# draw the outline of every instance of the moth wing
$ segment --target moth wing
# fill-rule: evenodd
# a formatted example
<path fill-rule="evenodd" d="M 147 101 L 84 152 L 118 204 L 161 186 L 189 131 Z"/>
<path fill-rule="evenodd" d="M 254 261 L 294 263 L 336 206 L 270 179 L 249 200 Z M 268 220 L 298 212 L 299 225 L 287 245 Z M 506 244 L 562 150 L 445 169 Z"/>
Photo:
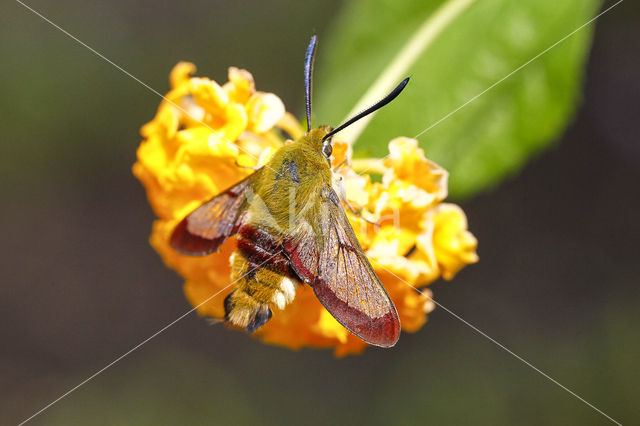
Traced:
<path fill-rule="evenodd" d="M 205 255 L 216 251 L 228 237 L 236 233 L 242 223 L 243 214 L 247 206 L 247 192 L 250 186 L 254 173 L 238 183 L 198 207 L 186 216 L 175 228 L 170 239 L 170 245 L 179 253 L 189 255 Z"/>
<path fill-rule="evenodd" d="M 310 227 L 292 235 L 283 242 L 283 247 L 293 269 L 302 281 L 309 285 L 313 285 L 315 279 L 318 271 L 318 261 L 319 263 L 317 243 L 315 234 Z"/>
<path fill-rule="evenodd" d="M 370 344 L 385 347 L 394 346 L 400 335 L 400 322 L 395 306 L 374 271 L 359 243 L 335 192 L 330 188 L 326 188 L 327 197 L 320 197 L 325 199 L 316 218 L 320 223 L 313 224 L 310 228 L 322 230 L 319 240 L 320 250 L 314 235 L 298 236 L 294 239 L 295 243 L 286 242 L 285 247 L 294 269 L 303 280 L 311 284 L 318 299 L 333 316 L 340 323 L 351 332 Z"/>

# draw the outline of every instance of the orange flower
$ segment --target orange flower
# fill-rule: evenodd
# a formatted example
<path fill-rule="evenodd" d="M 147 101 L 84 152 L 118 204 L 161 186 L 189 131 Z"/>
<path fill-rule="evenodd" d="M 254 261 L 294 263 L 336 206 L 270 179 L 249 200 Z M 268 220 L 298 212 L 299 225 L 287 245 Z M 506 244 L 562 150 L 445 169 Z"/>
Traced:
<path fill-rule="evenodd" d="M 184 291 L 187 298 L 201 315 L 221 318 L 225 315 L 222 301 L 231 288 L 212 298 L 231 283 L 229 257 L 236 247 L 235 238 L 230 238 L 217 253 L 199 258 L 177 254 L 169 245 L 169 237 L 178 221 L 200 204 L 234 184 L 252 172 L 249 168 L 264 165 L 284 142 L 279 128 L 297 139 L 303 132 L 299 122 L 286 111 L 280 99 L 274 94 L 256 91 L 252 75 L 245 70 L 229 67 L 228 82 L 221 86 L 209 79 L 189 76 L 196 71 L 194 64 L 182 62 L 176 65 L 170 75 L 171 89 L 161 103 L 153 120 L 141 128 L 143 139 L 132 171 L 146 188 L 149 201 L 158 218 L 153 225 L 150 241 L 165 263 L 185 278 Z M 347 213 L 356 235 L 397 308 L 404 331 L 417 331 L 426 322 L 426 316 L 434 307 L 429 290 L 416 291 L 440 277 L 450 279 L 465 265 L 477 261 L 475 237 L 467 231 L 466 217 L 458 206 L 441 203 L 447 194 L 447 171 L 425 158 L 415 139 L 395 138 L 389 145 L 390 155 L 385 159 L 352 160 L 351 146 L 334 136 L 333 164 L 337 171 L 335 177 L 343 180 L 346 197 L 359 214 Z M 253 334 L 263 341 L 296 349 L 306 346 L 333 348 L 337 356 L 361 352 L 368 345 L 340 325 L 317 300 L 311 288 L 303 285 L 298 288 L 294 301 L 283 310 L 274 310 L 273 318 Z M 382 182 L 373 182 L 369 174 L 357 174 L 366 170 L 382 175 Z"/>

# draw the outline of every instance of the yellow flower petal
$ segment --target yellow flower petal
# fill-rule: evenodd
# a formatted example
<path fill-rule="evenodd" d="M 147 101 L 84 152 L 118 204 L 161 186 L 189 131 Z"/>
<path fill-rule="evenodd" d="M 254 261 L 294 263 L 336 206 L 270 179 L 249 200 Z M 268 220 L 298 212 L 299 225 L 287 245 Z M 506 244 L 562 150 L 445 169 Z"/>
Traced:
<path fill-rule="evenodd" d="M 224 315 L 223 299 L 231 290 L 231 272 L 229 257 L 236 247 L 235 237 L 227 240 L 217 253 L 201 257 L 182 256 L 169 246 L 169 238 L 178 221 L 201 203 L 236 183 L 252 172 L 249 168 L 264 165 L 285 142 L 276 126 L 296 139 L 304 133 L 299 121 L 286 111 L 279 97 L 273 94 L 256 91 L 253 77 L 248 71 L 230 67 L 228 74 L 229 81 L 221 86 L 210 79 L 190 76 L 196 71 L 194 64 L 182 62 L 175 66 L 170 75 L 171 89 L 160 105 L 154 119 L 141 128 L 142 139 L 132 171 L 146 189 L 149 202 L 159 219 L 153 225 L 150 242 L 168 266 L 184 277 L 184 294 L 200 315 L 221 319 Z M 430 290 L 422 288 L 441 276 L 449 280 L 466 264 L 477 261 L 475 237 L 467 231 L 466 217 L 458 206 L 440 203 L 447 193 L 447 172 L 426 158 L 414 139 L 397 138 L 389 143 L 390 156 L 386 159 L 367 159 L 352 161 L 351 146 L 335 138 L 333 148 L 332 165 L 337 169 L 336 184 L 344 187 L 344 195 L 357 212 L 346 211 L 355 233 L 378 275 L 395 304 L 405 331 L 415 332 L 426 322 L 428 313 L 434 308 Z M 275 309 L 271 320 L 252 335 L 265 342 L 296 349 L 303 347 L 333 348 L 336 357 L 363 352 L 367 344 L 343 328 L 319 302 L 310 286 L 299 285 L 293 302 L 283 310 Z M 372 171 L 383 175 L 382 182 L 373 181 L 370 176 L 356 173 L 372 166 Z"/>
<path fill-rule="evenodd" d="M 334 317 L 324 308 L 320 313 L 320 319 L 313 325 L 312 329 L 324 336 L 331 339 L 336 339 L 343 344 L 347 342 L 350 333 L 336 321 Z"/>
<path fill-rule="evenodd" d="M 434 226 L 433 237 L 433 241 L 436 259 L 442 270 L 443 279 L 451 280 L 459 270 L 467 264 L 478 262 L 478 257 L 476 253 L 477 241 L 475 237 L 467 230 L 467 221 L 464 212 L 457 205 L 445 203 L 440 205 L 435 209 L 433 217 Z"/>
<path fill-rule="evenodd" d="M 258 133 L 263 133 L 271 129 L 278 121 L 282 119 L 285 113 L 285 108 L 280 98 L 275 95 L 268 93 L 257 92 L 251 96 L 246 106 L 246 109 L 249 120 L 248 126 L 249 130 Z"/>
<path fill-rule="evenodd" d="M 189 91 L 196 103 L 206 111 L 207 115 L 206 119 L 215 123 L 223 121 L 225 115 L 224 111 L 230 102 L 229 97 L 224 89 L 215 82 L 207 78 L 192 78 L 189 87 Z"/>
<path fill-rule="evenodd" d="M 233 102 L 243 104 L 247 103 L 248 99 L 255 91 L 255 85 L 253 77 L 248 71 L 234 67 L 229 67 L 228 72 L 228 76 L 229 82 L 223 86 L 224 90 L 228 93 L 229 97 Z"/>
<path fill-rule="evenodd" d="M 190 75 L 194 74 L 196 71 L 196 67 L 193 63 L 187 62 L 179 62 L 172 70 L 170 74 L 170 83 L 172 88 L 176 88 L 180 86 L 185 83 L 188 83 L 190 79 Z"/>
<path fill-rule="evenodd" d="M 448 173 L 434 162 L 427 160 L 424 156 L 424 151 L 418 147 L 418 140 L 401 137 L 393 140 L 389 143 L 389 148 L 390 154 L 384 161 L 385 166 L 390 169 L 384 174 L 383 181 L 389 186 L 393 181 L 400 180 L 414 185 L 433 195 L 434 199 L 439 202 L 447 197 L 447 189 Z"/>
<path fill-rule="evenodd" d="M 285 113 L 277 124 L 275 125 L 290 135 L 291 138 L 296 139 L 304 135 L 304 131 L 300 123 L 293 115 L 286 111 Z"/>

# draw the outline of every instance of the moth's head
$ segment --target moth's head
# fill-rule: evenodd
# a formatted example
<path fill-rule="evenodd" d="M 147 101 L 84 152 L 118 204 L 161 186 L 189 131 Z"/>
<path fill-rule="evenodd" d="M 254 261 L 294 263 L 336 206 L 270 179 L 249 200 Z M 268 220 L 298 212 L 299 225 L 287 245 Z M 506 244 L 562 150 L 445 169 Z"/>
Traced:
<path fill-rule="evenodd" d="M 332 145 L 331 133 L 334 129 L 330 126 L 326 125 L 323 125 L 316 128 L 310 130 L 305 136 L 306 141 L 313 149 L 321 152 L 325 158 L 329 159 L 332 153 Z"/>

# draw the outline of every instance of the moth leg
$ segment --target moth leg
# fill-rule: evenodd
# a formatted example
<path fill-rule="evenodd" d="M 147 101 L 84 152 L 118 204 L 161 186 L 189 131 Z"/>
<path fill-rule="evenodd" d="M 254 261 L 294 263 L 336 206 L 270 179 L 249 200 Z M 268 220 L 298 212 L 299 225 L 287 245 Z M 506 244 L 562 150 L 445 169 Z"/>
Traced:
<path fill-rule="evenodd" d="M 220 323 L 224 322 L 224 320 L 220 318 L 212 317 L 206 317 L 205 320 L 207 324 L 212 326 Z"/>
<path fill-rule="evenodd" d="M 368 219 L 364 217 L 361 213 L 362 209 L 358 210 L 353 207 L 346 198 L 342 200 L 352 213 L 360 218 L 366 222 L 378 228 L 380 227 L 379 223 Z"/>
<path fill-rule="evenodd" d="M 239 164 L 237 160 L 236 159 L 235 164 L 236 166 L 240 168 L 250 169 L 251 170 L 256 171 L 263 167 L 261 166 L 248 166 Z"/>
<path fill-rule="evenodd" d="M 352 213 L 362 219 L 366 222 L 373 225 L 378 229 L 380 225 L 376 222 L 372 221 L 364 217 L 359 210 L 355 209 L 348 201 L 342 175 L 334 174 L 333 178 L 332 187 L 337 195 L 339 200 L 343 202 Z"/>
<path fill-rule="evenodd" d="M 348 164 L 348 159 L 344 159 L 344 160 L 334 167 L 333 172 L 335 173 L 339 171 L 342 167 Z"/>

